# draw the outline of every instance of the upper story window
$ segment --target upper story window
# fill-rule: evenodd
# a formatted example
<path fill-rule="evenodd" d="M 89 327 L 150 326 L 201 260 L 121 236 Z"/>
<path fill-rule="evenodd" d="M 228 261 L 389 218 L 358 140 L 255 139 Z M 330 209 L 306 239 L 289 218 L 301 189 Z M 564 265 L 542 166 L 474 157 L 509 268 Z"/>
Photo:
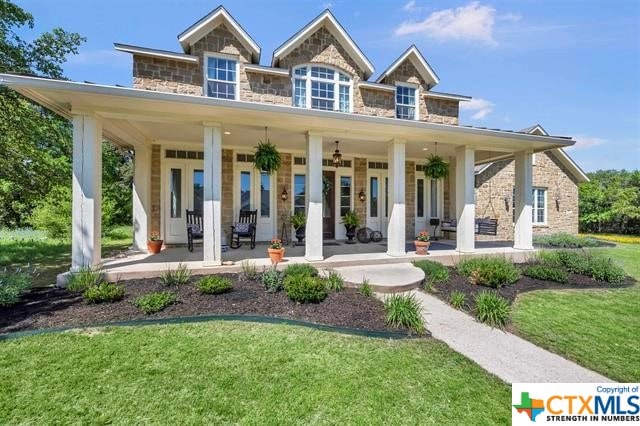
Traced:
<path fill-rule="evenodd" d="M 396 85 L 396 118 L 403 119 L 414 120 L 418 119 L 417 96 L 417 88 L 415 87 L 403 85 Z"/>
<path fill-rule="evenodd" d="M 206 90 L 207 96 L 222 99 L 237 99 L 238 83 L 238 61 L 227 57 L 219 56 L 207 55 L 205 72 L 206 78 Z"/>
<path fill-rule="evenodd" d="M 294 106 L 330 111 L 351 112 L 352 104 L 352 81 L 349 76 L 341 72 L 325 66 L 317 66 L 305 65 L 294 68 L 293 73 L 293 102 Z"/>

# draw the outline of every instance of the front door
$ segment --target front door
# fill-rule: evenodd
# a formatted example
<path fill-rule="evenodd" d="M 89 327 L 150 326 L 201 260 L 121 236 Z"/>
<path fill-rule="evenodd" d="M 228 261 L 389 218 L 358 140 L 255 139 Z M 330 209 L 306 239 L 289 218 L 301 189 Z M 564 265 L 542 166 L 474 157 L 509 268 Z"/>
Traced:
<path fill-rule="evenodd" d="M 257 171 L 251 164 L 237 163 L 235 177 L 234 214 L 234 222 L 238 220 L 240 210 L 257 210 L 256 240 L 261 241 L 268 241 L 275 237 L 275 218 L 277 213 L 275 210 L 274 187 L 276 180 L 275 175 L 270 175 L 266 173 Z"/>
<path fill-rule="evenodd" d="M 415 234 L 424 231 L 433 232 L 434 226 L 430 224 L 431 219 L 438 219 L 442 220 L 442 208 L 443 186 L 442 180 L 427 179 L 423 176 L 416 177 L 416 197 Z"/>
<path fill-rule="evenodd" d="M 335 172 L 333 171 L 324 170 L 323 173 L 323 239 L 335 239 Z"/>
<path fill-rule="evenodd" d="M 386 171 L 369 171 L 368 176 L 368 195 L 367 210 L 367 226 L 375 231 L 380 231 L 386 238 L 388 221 L 388 178 Z"/>
<path fill-rule="evenodd" d="M 167 244 L 177 244 L 186 242 L 186 220 L 185 213 L 186 209 L 193 210 L 202 214 L 203 204 L 203 184 L 204 180 L 202 161 L 167 161 L 165 184 L 165 226 L 164 239 Z"/>

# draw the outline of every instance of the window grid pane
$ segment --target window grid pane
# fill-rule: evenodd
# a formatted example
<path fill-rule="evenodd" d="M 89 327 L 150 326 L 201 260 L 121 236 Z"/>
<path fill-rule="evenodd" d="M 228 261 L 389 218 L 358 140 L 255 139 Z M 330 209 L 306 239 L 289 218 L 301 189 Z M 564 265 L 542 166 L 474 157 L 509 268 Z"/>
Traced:
<path fill-rule="evenodd" d="M 261 204 L 260 211 L 261 217 L 270 217 L 270 200 L 271 182 L 270 175 L 264 172 L 261 172 Z"/>
<path fill-rule="evenodd" d="M 333 80 L 335 75 L 335 72 L 331 69 L 323 67 L 311 67 L 311 77 Z"/>
<path fill-rule="evenodd" d="M 240 175 L 240 207 L 241 211 L 246 210 L 251 210 L 251 191 L 250 187 L 251 175 L 249 171 L 243 171 Z"/>
<path fill-rule="evenodd" d="M 193 192 L 194 204 L 193 208 L 195 212 L 202 214 L 203 210 L 204 190 L 204 175 L 203 170 L 194 170 L 193 175 Z"/>
<path fill-rule="evenodd" d="M 378 179 L 375 177 L 370 177 L 370 196 L 369 198 L 370 202 L 370 217 L 378 217 Z"/>
<path fill-rule="evenodd" d="M 300 212 L 305 213 L 305 175 L 294 175 L 294 213 Z"/>
<path fill-rule="evenodd" d="M 344 216 L 351 208 L 351 176 L 341 176 L 340 181 L 340 217 Z"/>
<path fill-rule="evenodd" d="M 235 99 L 235 84 L 230 83 L 226 83 L 215 81 L 208 81 L 208 96 L 223 99 Z"/>
<path fill-rule="evenodd" d="M 298 107 L 306 107 L 306 81 L 301 79 L 294 79 L 294 105 Z"/>
<path fill-rule="evenodd" d="M 209 57 L 207 63 L 207 96 L 223 99 L 235 99 L 235 92 L 237 75 L 236 74 L 236 68 L 237 62 L 234 60 L 215 57 Z"/>
<path fill-rule="evenodd" d="M 437 181 L 433 179 L 432 178 L 430 186 L 431 194 L 430 192 L 431 208 L 431 218 L 437 218 L 438 216 L 438 200 Z"/>
<path fill-rule="evenodd" d="M 396 86 L 396 117 L 402 119 L 415 119 L 416 115 L 416 101 L 415 97 L 416 89 L 414 88 L 403 86 Z"/>
<path fill-rule="evenodd" d="M 349 88 L 348 86 L 340 85 L 339 88 L 339 110 L 342 112 L 349 112 L 350 107 L 349 98 Z"/>
<path fill-rule="evenodd" d="M 171 218 L 180 218 L 181 216 L 182 207 L 181 203 L 182 199 L 182 187 L 181 185 L 182 169 L 171 169 L 170 188 L 170 212 Z"/>
<path fill-rule="evenodd" d="M 416 186 L 417 194 L 417 214 L 416 212 L 417 217 L 424 217 L 424 179 L 418 179 L 417 182 Z"/>

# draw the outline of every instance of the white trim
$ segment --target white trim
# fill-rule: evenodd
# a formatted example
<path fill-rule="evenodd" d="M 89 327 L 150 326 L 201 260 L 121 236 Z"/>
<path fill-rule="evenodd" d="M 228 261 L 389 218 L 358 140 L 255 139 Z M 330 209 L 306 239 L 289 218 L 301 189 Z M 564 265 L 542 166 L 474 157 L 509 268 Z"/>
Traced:
<path fill-rule="evenodd" d="M 298 108 L 302 108 L 295 105 L 295 79 L 304 80 L 305 84 L 305 108 L 312 109 L 312 81 L 334 84 L 333 112 L 349 113 L 353 113 L 354 109 L 353 94 L 353 76 L 346 72 L 334 66 L 316 63 L 299 64 L 292 68 L 291 75 L 291 85 L 292 91 L 291 95 L 292 101 L 292 106 Z M 334 79 L 326 79 L 318 77 L 311 77 L 311 71 L 312 67 L 317 67 L 329 69 L 334 71 Z M 340 111 L 340 86 L 349 86 L 349 111 Z M 295 74 L 295 71 L 300 68 L 306 68 L 306 73 L 304 76 Z M 344 81 L 340 80 L 340 74 L 347 76 L 350 81 Z M 319 109 L 315 108 L 316 110 L 327 111 Z"/>
<path fill-rule="evenodd" d="M 214 52 L 209 52 L 207 51 L 203 53 L 203 96 L 210 98 L 229 101 L 229 99 L 213 97 L 208 95 L 208 82 L 213 81 L 225 83 L 232 83 L 229 81 L 210 79 L 208 75 L 208 58 L 217 58 L 235 61 L 236 74 L 236 78 L 233 84 L 235 85 L 234 98 L 233 100 L 240 100 L 240 62 L 238 56 Z"/>
<path fill-rule="evenodd" d="M 246 72 L 251 72 L 276 75 L 289 77 L 290 74 L 288 70 L 280 68 L 268 67 L 258 65 L 250 64 L 244 64 L 244 68 Z"/>
<path fill-rule="evenodd" d="M 261 50 L 257 44 L 223 6 L 220 6 L 199 21 L 188 28 L 178 36 L 178 40 L 185 51 L 194 43 L 200 39 L 208 32 L 212 30 L 220 24 L 216 21 L 220 18 L 224 20 L 230 27 L 237 37 L 248 49 L 257 58 L 251 58 L 258 64 Z"/>
<path fill-rule="evenodd" d="M 345 46 L 365 72 L 365 78 L 368 78 L 374 71 L 374 67 L 336 19 L 331 12 L 327 9 L 309 23 L 293 36 L 274 51 L 272 61 L 272 66 L 276 66 L 280 58 L 285 56 L 309 36 L 319 29 L 323 25 L 328 22 L 327 29 L 333 33 Z"/>
<path fill-rule="evenodd" d="M 590 179 L 572 158 L 561 148 L 551 150 L 551 152 L 558 154 L 560 160 L 567 168 L 573 172 L 580 182 L 589 182 Z"/>
<path fill-rule="evenodd" d="M 140 47 L 118 43 L 114 43 L 115 50 L 123 52 L 145 56 L 161 58 L 193 63 L 198 63 L 199 59 L 197 56 L 190 55 L 176 52 L 172 52 L 155 49 Z"/>
<path fill-rule="evenodd" d="M 463 102 L 472 100 L 472 97 L 461 95 L 442 93 L 438 92 L 426 91 L 425 93 L 424 91 L 424 96 L 430 98 L 442 99 L 451 100 L 463 101 Z"/>
<path fill-rule="evenodd" d="M 415 106 L 414 104 L 415 111 L 415 115 L 413 119 L 415 121 L 420 120 L 420 95 L 421 91 L 419 85 L 412 83 L 395 81 L 394 106 L 394 115 L 396 119 L 400 119 L 397 115 L 397 91 L 398 87 L 405 87 L 410 88 L 415 90 L 414 97 Z M 406 106 L 411 107 L 407 104 L 401 104 L 401 106 Z M 411 121 L 411 119 L 402 119 L 400 120 Z"/>
<path fill-rule="evenodd" d="M 365 81 L 360 81 L 358 84 L 359 87 L 368 89 L 386 91 L 395 92 L 395 87 L 391 85 L 384 84 Z"/>
<path fill-rule="evenodd" d="M 412 45 L 377 78 L 376 83 L 379 83 L 390 74 L 403 62 L 411 57 L 415 58 L 418 62 L 418 70 L 425 79 L 429 85 L 429 87 L 433 87 L 439 83 L 439 79 L 437 75 L 414 44 Z"/>

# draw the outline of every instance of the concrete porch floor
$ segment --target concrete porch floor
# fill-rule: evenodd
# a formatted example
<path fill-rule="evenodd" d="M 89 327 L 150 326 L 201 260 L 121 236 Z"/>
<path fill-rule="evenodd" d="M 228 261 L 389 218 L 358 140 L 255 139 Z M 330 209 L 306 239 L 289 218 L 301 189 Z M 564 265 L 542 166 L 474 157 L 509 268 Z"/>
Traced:
<path fill-rule="evenodd" d="M 170 247 L 155 255 L 137 252 L 128 252 L 114 258 L 107 258 L 102 261 L 106 280 L 119 280 L 156 277 L 169 268 L 176 268 L 180 262 L 185 265 L 196 275 L 241 271 L 243 260 L 253 261 L 259 270 L 270 266 L 270 261 L 266 253 L 267 243 L 259 243 L 252 251 L 247 243 L 237 250 L 230 249 L 223 253 L 223 266 L 204 266 L 202 259 L 202 246 L 197 244 L 193 252 L 189 252 L 186 247 Z M 342 241 L 328 242 L 323 246 L 324 260 L 311 263 L 320 268 L 327 268 L 405 263 L 423 259 L 435 260 L 447 265 L 453 265 L 463 257 L 489 255 L 507 256 L 517 262 L 526 261 L 534 252 L 513 249 L 511 242 L 501 241 L 494 242 L 480 241 L 476 242 L 476 250 L 472 253 L 461 254 L 455 250 L 455 241 L 449 240 L 432 241 L 428 256 L 415 255 L 413 241 L 407 243 L 405 255 L 393 257 L 386 254 L 386 242 L 362 244 L 346 244 Z M 278 266 L 279 270 L 293 263 L 306 263 L 304 256 L 305 246 L 287 246 L 284 260 Z"/>

